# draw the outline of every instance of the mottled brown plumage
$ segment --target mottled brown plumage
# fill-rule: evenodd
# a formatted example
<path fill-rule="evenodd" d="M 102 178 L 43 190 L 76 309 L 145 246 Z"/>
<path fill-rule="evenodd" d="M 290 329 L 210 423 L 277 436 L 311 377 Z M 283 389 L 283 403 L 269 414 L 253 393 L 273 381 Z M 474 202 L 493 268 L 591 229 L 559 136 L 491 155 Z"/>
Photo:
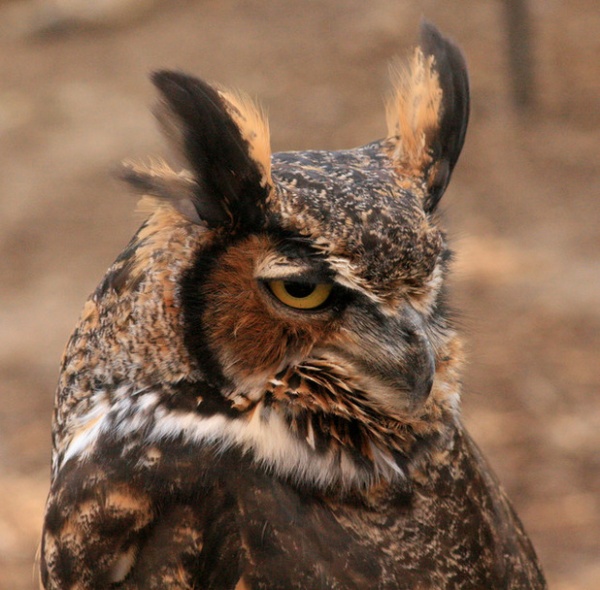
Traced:
<path fill-rule="evenodd" d="M 388 103 L 388 137 L 348 151 L 270 154 L 267 123 L 249 101 L 182 74 L 162 71 L 153 77 L 161 97 L 156 112 L 162 128 L 187 166 L 181 173 L 162 164 L 148 169 L 129 163 L 122 174 L 143 197 L 150 215 L 86 304 L 63 357 L 54 421 L 52 479 L 42 539 L 41 580 L 46 590 L 111 588 L 132 589 L 543 589 L 545 584 L 535 553 L 501 488 L 461 424 L 459 414 L 461 344 L 449 318 L 444 282 L 451 256 L 434 212 L 462 149 L 468 118 L 468 78 L 461 52 L 427 23 L 412 62 L 397 75 L 395 94 Z"/>

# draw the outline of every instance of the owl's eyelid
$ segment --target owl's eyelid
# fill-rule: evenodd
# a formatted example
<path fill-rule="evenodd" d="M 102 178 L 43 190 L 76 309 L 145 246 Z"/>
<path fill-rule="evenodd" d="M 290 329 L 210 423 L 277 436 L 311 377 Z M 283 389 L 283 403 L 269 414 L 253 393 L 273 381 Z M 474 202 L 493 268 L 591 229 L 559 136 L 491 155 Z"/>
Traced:
<path fill-rule="evenodd" d="M 335 281 L 329 276 L 310 274 L 294 274 L 296 275 L 281 276 L 274 278 L 260 278 L 258 279 L 264 282 L 268 282 L 276 280 L 286 283 L 309 284 L 314 285 L 325 284 L 336 285 Z"/>
<path fill-rule="evenodd" d="M 283 265 L 277 268 L 264 269 L 254 277 L 256 280 L 266 282 L 277 280 L 288 282 L 316 284 L 336 284 L 336 275 L 328 269 L 324 268 L 290 266 L 284 267 Z"/>
<path fill-rule="evenodd" d="M 264 259 L 259 260 L 254 270 L 254 278 L 264 280 L 277 280 L 282 279 L 287 276 L 292 276 L 308 274 L 312 274 L 317 270 L 314 265 L 309 264 L 306 260 L 296 260 L 270 252 Z"/>

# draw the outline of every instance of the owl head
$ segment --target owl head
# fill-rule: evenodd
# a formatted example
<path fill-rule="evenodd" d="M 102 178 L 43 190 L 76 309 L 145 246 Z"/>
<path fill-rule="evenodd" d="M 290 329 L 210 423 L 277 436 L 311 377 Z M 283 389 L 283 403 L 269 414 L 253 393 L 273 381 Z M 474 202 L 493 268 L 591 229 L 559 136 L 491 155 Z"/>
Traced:
<path fill-rule="evenodd" d="M 420 446 L 442 435 L 457 406 L 460 347 L 446 313 L 444 281 L 450 255 L 435 214 L 464 142 L 469 110 L 468 81 L 462 53 L 427 23 L 412 59 L 395 73 L 394 91 L 387 104 L 388 137 L 353 150 L 270 153 L 268 125 L 262 113 L 245 97 L 219 89 L 188 75 L 163 70 L 152 77 L 161 97 L 155 114 L 184 167 L 180 172 L 162 164 L 149 167 L 128 164 L 123 176 L 144 198 L 149 217 L 88 302 L 64 358 L 56 422 L 56 466 L 109 438 L 134 436 L 154 446 L 174 439 L 192 445 L 211 445 L 220 452 L 233 446 L 273 472 L 311 485 L 353 487 L 384 479 L 402 478 Z"/>

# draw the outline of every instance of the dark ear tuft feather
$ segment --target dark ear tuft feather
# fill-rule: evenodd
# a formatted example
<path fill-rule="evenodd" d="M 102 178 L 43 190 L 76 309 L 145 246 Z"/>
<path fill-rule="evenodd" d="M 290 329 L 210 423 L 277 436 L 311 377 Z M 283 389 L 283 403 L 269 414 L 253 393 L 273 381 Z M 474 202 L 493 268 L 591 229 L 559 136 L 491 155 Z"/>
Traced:
<path fill-rule="evenodd" d="M 433 56 L 434 61 L 433 66 L 439 77 L 439 85 L 442 92 L 442 105 L 438 131 L 434 140 L 430 146 L 433 164 L 428 177 L 428 193 L 424 205 L 426 211 L 430 212 L 435 209 L 449 182 L 451 174 L 457 161 L 463 146 L 469 117 L 469 83 L 466 63 L 461 51 L 456 45 L 442 35 L 433 24 L 424 20 L 421 26 L 420 47 L 425 57 Z"/>
<path fill-rule="evenodd" d="M 268 194 L 261 165 L 252 158 L 251 147 L 240 126 L 240 113 L 221 93 L 203 81 L 181 73 L 168 71 L 160 71 L 152 74 L 152 81 L 160 92 L 162 98 L 155 112 L 163 129 L 191 169 L 193 181 L 193 205 L 199 217 L 210 226 L 226 226 L 231 229 L 243 227 L 258 227 L 263 221 L 265 200 Z"/>

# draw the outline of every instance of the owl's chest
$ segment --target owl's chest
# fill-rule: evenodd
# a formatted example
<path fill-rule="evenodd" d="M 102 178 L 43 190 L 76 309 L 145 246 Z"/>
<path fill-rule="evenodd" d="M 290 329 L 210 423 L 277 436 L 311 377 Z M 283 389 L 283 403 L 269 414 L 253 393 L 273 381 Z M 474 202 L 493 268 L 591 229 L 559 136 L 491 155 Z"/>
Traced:
<path fill-rule="evenodd" d="M 227 580 L 215 581 L 215 587 L 229 587 L 235 577 L 242 588 L 321 589 L 386 589 L 499 587 L 491 564 L 494 558 L 492 544 L 485 547 L 481 540 L 486 536 L 484 521 L 472 509 L 434 495 L 410 494 L 392 491 L 382 503 L 369 506 L 357 501 L 332 502 L 307 492 L 303 492 L 256 472 L 249 474 L 240 473 L 224 487 L 214 488 L 220 508 L 207 516 L 200 560 L 203 564 L 223 559 L 236 572 Z"/>
<path fill-rule="evenodd" d="M 254 468 L 240 469 L 234 474 L 228 469 L 227 477 L 210 491 L 205 499 L 214 509 L 204 512 L 203 543 L 199 558 L 201 571 L 207 572 L 208 564 L 218 562 L 229 564 L 226 569 L 212 572 L 216 588 L 347 589 L 470 589 L 519 587 L 542 588 L 535 558 L 501 492 L 496 490 L 478 462 L 466 449 L 459 449 L 453 460 L 436 472 L 426 484 L 416 484 L 411 491 L 389 488 L 375 498 L 337 500 L 294 487 Z M 227 580 L 220 578 L 229 571 Z"/>

